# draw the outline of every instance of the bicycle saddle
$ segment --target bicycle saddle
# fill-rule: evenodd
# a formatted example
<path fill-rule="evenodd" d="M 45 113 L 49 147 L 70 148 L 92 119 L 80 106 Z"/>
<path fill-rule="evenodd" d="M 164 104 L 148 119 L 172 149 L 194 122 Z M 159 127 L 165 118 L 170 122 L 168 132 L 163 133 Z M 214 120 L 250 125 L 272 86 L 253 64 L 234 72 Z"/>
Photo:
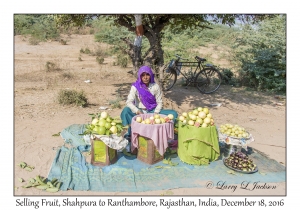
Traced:
<path fill-rule="evenodd" d="M 197 56 L 195 56 L 195 59 L 198 61 L 202 61 L 203 62 L 207 60 L 205 58 L 201 58 Z"/>

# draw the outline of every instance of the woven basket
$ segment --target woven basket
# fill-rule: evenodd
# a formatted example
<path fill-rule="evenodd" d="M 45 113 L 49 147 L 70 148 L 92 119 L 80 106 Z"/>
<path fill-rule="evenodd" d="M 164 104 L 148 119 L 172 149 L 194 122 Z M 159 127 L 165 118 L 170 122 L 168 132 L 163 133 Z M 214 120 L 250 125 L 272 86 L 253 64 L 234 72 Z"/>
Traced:
<path fill-rule="evenodd" d="M 137 159 L 143 162 L 151 165 L 156 163 L 162 161 L 164 157 L 160 155 L 155 146 L 153 141 L 152 140 L 142 136 L 139 136 L 138 139 L 138 145 Z"/>

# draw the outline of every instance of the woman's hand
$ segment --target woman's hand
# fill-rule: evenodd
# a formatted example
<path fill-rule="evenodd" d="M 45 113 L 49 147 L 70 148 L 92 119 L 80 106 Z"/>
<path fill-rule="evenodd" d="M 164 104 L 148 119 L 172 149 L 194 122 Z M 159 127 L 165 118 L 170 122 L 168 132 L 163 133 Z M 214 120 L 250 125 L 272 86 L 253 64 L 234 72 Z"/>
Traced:
<path fill-rule="evenodd" d="M 136 113 L 136 115 L 142 114 L 141 110 L 138 110 Z"/>

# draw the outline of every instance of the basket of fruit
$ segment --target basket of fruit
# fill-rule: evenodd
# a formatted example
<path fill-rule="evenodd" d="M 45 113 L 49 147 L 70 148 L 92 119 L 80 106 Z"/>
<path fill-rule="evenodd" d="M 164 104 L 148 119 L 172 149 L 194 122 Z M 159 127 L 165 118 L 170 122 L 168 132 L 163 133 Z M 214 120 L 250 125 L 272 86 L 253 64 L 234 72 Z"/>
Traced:
<path fill-rule="evenodd" d="M 112 164 L 117 161 L 117 150 L 123 150 L 127 146 L 128 142 L 127 140 L 123 138 L 122 133 L 124 130 L 121 119 L 119 118 L 114 118 L 110 116 L 107 112 L 103 111 L 103 112 L 95 114 L 90 114 L 92 115 L 92 119 L 91 123 L 86 125 L 86 128 L 83 135 L 90 138 L 91 146 L 91 164 L 98 166 L 104 166 Z M 88 138 L 83 139 L 87 142 Z"/>
<path fill-rule="evenodd" d="M 241 152 L 232 152 L 229 157 L 223 159 L 223 162 L 225 166 L 233 170 L 238 172 L 243 173 L 249 174 L 254 173 L 258 171 L 258 168 L 252 159 L 251 159 L 245 154 Z"/>
<path fill-rule="evenodd" d="M 234 125 L 227 123 L 229 124 L 222 124 L 218 129 L 219 141 L 224 142 L 227 144 L 231 144 L 233 145 L 245 147 L 254 140 L 253 136 L 247 131 L 242 127 L 238 125 Z"/>

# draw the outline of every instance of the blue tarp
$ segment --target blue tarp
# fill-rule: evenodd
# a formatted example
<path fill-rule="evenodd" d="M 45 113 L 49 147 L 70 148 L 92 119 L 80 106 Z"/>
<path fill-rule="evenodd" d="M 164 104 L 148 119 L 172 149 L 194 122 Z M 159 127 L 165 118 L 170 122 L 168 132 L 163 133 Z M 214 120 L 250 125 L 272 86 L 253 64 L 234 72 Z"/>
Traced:
<path fill-rule="evenodd" d="M 262 183 L 286 182 L 286 168 L 276 161 L 269 158 L 259 151 L 254 151 L 249 148 L 249 156 L 255 162 L 258 167 L 259 171 L 252 174 L 244 174 L 236 172 L 234 175 L 230 173 L 230 169 L 226 167 L 221 159 L 212 162 L 206 166 L 201 166 L 189 165 L 180 161 L 179 157 L 175 154 L 170 156 L 173 163 L 179 163 L 175 166 L 169 166 L 161 162 L 151 165 L 142 162 L 135 157 L 137 156 L 130 157 L 118 152 L 118 161 L 114 164 L 102 167 L 91 165 L 83 154 L 91 148 L 83 142 L 83 137 L 79 134 L 83 132 L 84 126 L 78 125 L 72 125 L 62 131 L 61 136 L 65 139 L 65 143 L 70 143 L 69 147 L 63 146 L 58 149 L 49 172 L 48 179 L 57 178 L 62 182 L 61 190 L 83 190 L 109 192 L 139 192 L 157 190 L 163 190 L 179 188 L 204 188 L 207 181 L 220 182 L 226 182 L 226 184 L 240 184 L 246 181 L 251 182 L 258 181 Z"/>

